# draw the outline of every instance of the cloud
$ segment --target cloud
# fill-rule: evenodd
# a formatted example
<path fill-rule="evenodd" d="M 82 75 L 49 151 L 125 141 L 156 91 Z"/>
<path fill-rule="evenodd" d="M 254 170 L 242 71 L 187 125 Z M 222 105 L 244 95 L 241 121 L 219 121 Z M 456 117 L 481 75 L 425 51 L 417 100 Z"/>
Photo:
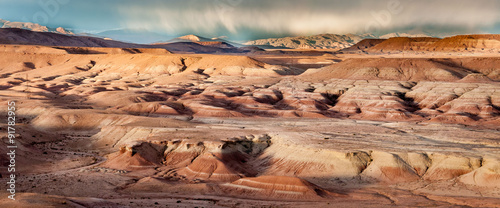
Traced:
<path fill-rule="evenodd" d="M 500 2 L 495 0 L 479 0 L 475 1 L 463 0 L 442 0 L 438 1 L 428 0 L 386 0 L 366 1 L 356 0 L 352 1 L 332 0 L 204 0 L 163 1 L 153 0 L 151 1 L 131 1 L 127 4 L 118 4 L 118 12 L 124 17 L 121 21 L 123 27 L 159 31 L 171 34 L 195 33 L 213 36 L 227 35 L 234 37 L 248 36 L 249 32 L 255 35 L 255 31 L 269 35 L 289 34 L 294 35 L 306 35 L 322 33 L 351 33 L 372 32 L 374 31 L 363 31 L 367 28 L 373 30 L 388 30 L 395 28 L 422 27 L 428 25 L 434 27 L 438 26 L 455 27 L 459 30 L 479 30 L 485 28 L 492 27 L 500 21 Z M 399 3 L 398 12 L 391 12 L 389 4 Z"/>

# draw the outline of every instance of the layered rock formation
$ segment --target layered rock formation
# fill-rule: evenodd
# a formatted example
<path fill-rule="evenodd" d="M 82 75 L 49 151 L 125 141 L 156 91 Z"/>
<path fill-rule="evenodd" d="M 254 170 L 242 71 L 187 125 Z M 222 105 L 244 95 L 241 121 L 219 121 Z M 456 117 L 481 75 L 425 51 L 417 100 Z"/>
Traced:
<path fill-rule="evenodd" d="M 335 195 L 321 188 L 316 185 L 302 179 L 294 177 L 278 176 L 260 176 L 262 177 L 250 178 L 245 178 L 237 180 L 229 184 L 226 184 L 219 186 L 223 193 L 230 195 L 243 195 L 250 198 L 262 198 L 266 199 L 273 198 L 283 200 L 316 200 L 331 197 Z"/>

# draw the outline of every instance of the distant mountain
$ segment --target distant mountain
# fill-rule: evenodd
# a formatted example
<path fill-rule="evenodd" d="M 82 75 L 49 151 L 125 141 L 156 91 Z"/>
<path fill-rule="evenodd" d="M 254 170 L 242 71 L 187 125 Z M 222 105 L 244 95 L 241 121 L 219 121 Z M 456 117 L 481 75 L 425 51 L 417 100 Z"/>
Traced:
<path fill-rule="evenodd" d="M 432 37 L 431 35 L 422 33 L 420 34 L 401 33 L 390 33 L 385 35 L 379 36 L 379 39 L 387 39 L 397 37 Z"/>
<path fill-rule="evenodd" d="M 322 34 L 318 35 L 308 36 L 290 37 L 278 38 L 263 39 L 246 42 L 245 45 L 258 45 L 280 47 L 296 49 L 340 49 L 347 48 L 357 43 L 363 39 L 363 37 L 357 35 L 351 34 L 344 35 L 330 34 Z"/>
<path fill-rule="evenodd" d="M 69 35 L 50 32 L 38 32 L 30 30 L 25 29 L 13 28 L 2 28 L 0 31 L 0 44 L 13 44 L 34 45 L 57 46 L 65 46 L 88 47 L 104 47 L 127 48 L 139 48 L 143 46 L 139 44 L 133 44 L 110 40 L 106 40 L 102 38 L 94 37 L 83 36 Z"/>
<path fill-rule="evenodd" d="M 263 39 L 251 41 L 246 42 L 245 45 L 278 47 L 284 48 L 297 49 L 346 49 L 351 47 L 363 40 L 382 39 L 388 39 L 396 37 L 409 37 L 413 38 L 420 37 L 434 37 L 429 33 L 423 31 L 413 30 L 409 31 L 400 33 L 391 33 L 380 36 L 375 36 L 377 35 L 367 33 L 367 34 L 356 35 L 352 34 L 341 35 L 335 34 L 324 34 L 309 36 L 288 37 Z M 371 44 L 371 42 L 365 42 L 362 44 L 367 44 L 369 45 L 358 46 L 364 48 Z"/>
<path fill-rule="evenodd" d="M 0 28 L 0 44 L 11 44 L 34 45 L 57 46 L 84 47 L 95 47 L 118 48 L 161 48 L 176 53 L 206 53 L 211 54 L 222 53 L 247 53 L 258 50 L 252 47 L 238 48 L 231 46 L 228 44 L 220 44 L 217 42 L 188 42 L 166 43 L 149 45 L 145 44 L 128 43 L 112 40 L 105 38 L 71 35 L 67 35 L 50 32 L 35 32 L 30 30 L 14 28 Z"/>
<path fill-rule="evenodd" d="M 364 39 L 379 39 L 379 37 L 374 35 L 375 34 L 368 33 L 359 35 L 358 36 Z"/>
<path fill-rule="evenodd" d="M 198 43 L 204 45 L 210 46 L 211 45 L 219 45 L 219 47 L 223 45 L 227 46 L 236 47 L 246 47 L 246 45 L 241 44 L 229 41 L 224 39 L 218 38 L 208 38 L 196 35 L 190 34 L 191 35 L 187 35 L 175 38 L 168 41 L 167 40 L 168 43 L 183 42 L 191 42 Z"/>
<path fill-rule="evenodd" d="M 11 22 L 6 20 L 0 19 L 0 28 L 16 28 L 29 30 L 37 32 L 50 32 L 69 35 L 75 35 L 70 31 L 68 31 L 68 30 L 61 27 L 56 28 L 52 28 L 45 26 L 43 26 L 39 24 L 26 22 Z"/>
<path fill-rule="evenodd" d="M 143 44 L 147 44 L 161 42 L 171 39 L 173 37 L 171 37 L 157 33 L 144 30 L 123 29 L 120 29 L 116 30 L 110 30 L 94 34 L 94 35 L 102 37 L 110 38 L 110 39 L 128 42 L 135 43 Z"/>
<path fill-rule="evenodd" d="M 206 42 L 213 41 L 213 39 L 211 39 L 195 35 L 191 34 L 189 35 L 187 35 L 175 38 L 168 41 L 169 42 Z"/>

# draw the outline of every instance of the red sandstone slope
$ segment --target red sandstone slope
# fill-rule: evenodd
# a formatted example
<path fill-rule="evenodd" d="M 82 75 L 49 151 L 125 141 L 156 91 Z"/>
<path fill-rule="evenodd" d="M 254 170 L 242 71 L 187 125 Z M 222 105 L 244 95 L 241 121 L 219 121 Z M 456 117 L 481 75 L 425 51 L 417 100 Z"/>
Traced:
<path fill-rule="evenodd" d="M 124 147 L 122 147 L 119 152 L 111 156 L 109 160 L 105 162 L 102 166 L 113 169 L 126 170 L 133 170 L 149 168 L 153 168 L 159 166 L 161 162 L 163 151 L 162 147 L 149 143 L 139 143 L 131 145 Z"/>
<path fill-rule="evenodd" d="M 261 177 L 249 178 L 243 178 L 228 184 L 221 185 L 220 188 L 223 193 L 234 195 L 245 196 L 249 198 L 274 199 L 289 200 L 315 200 L 337 196 L 342 196 L 340 195 L 329 192 L 305 180 L 296 177 L 278 176 L 259 176 Z"/>
<path fill-rule="evenodd" d="M 183 176 L 190 180 L 217 181 L 224 181 L 231 182 L 239 179 L 249 175 L 248 168 L 239 162 L 245 160 L 245 156 L 239 152 L 235 151 L 236 152 L 224 153 L 205 153 L 196 158 L 190 165 L 177 171 L 178 174 Z"/>
<path fill-rule="evenodd" d="M 367 50 L 367 51 L 372 52 L 379 52 L 396 51 L 419 50 L 429 47 L 433 47 L 431 46 L 436 42 L 440 40 L 439 38 L 429 38 L 427 37 L 417 38 L 397 37 L 395 38 L 391 38 L 375 46 L 368 49 Z"/>
<path fill-rule="evenodd" d="M 434 48 L 435 51 L 456 51 L 473 50 L 477 50 L 482 51 L 490 49 L 500 49 L 500 35 L 461 35 L 457 36 L 449 37 L 438 41 L 429 48 L 430 52 Z"/>

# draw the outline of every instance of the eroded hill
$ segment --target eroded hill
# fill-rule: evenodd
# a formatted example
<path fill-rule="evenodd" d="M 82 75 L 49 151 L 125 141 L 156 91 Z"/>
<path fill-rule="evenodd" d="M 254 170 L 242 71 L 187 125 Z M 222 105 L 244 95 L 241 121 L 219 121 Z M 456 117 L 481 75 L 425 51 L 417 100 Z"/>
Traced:
<path fill-rule="evenodd" d="M 441 207 L 469 206 L 474 207 L 495 207 L 499 204 L 500 148 L 500 89 L 497 65 L 498 57 L 404 58 L 361 57 L 344 59 L 330 54 L 310 54 L 298 60 L 310 62 L 341 59 L 322 68 L 303 70 L 269 58 L 232 55 L 176 54 L 164 49 L 80 47 L 54 47 L 23 45 L 1 45 L 0 50 L 0 103 L 5 107 L 10 99 L 17 102 L 19 155 L 19 200 L 20 206 L 103 206 L 112 207 L 135 206 L 196 206 L 200 207 L 263 206 L 328 207 L 334 204 L 340 206 L 406 207 L 415 205 Z M 13 206 L 12 202 L 1 200 L 0 206 Z M 4 130 L 0 135 L 7 138 Z"/>

